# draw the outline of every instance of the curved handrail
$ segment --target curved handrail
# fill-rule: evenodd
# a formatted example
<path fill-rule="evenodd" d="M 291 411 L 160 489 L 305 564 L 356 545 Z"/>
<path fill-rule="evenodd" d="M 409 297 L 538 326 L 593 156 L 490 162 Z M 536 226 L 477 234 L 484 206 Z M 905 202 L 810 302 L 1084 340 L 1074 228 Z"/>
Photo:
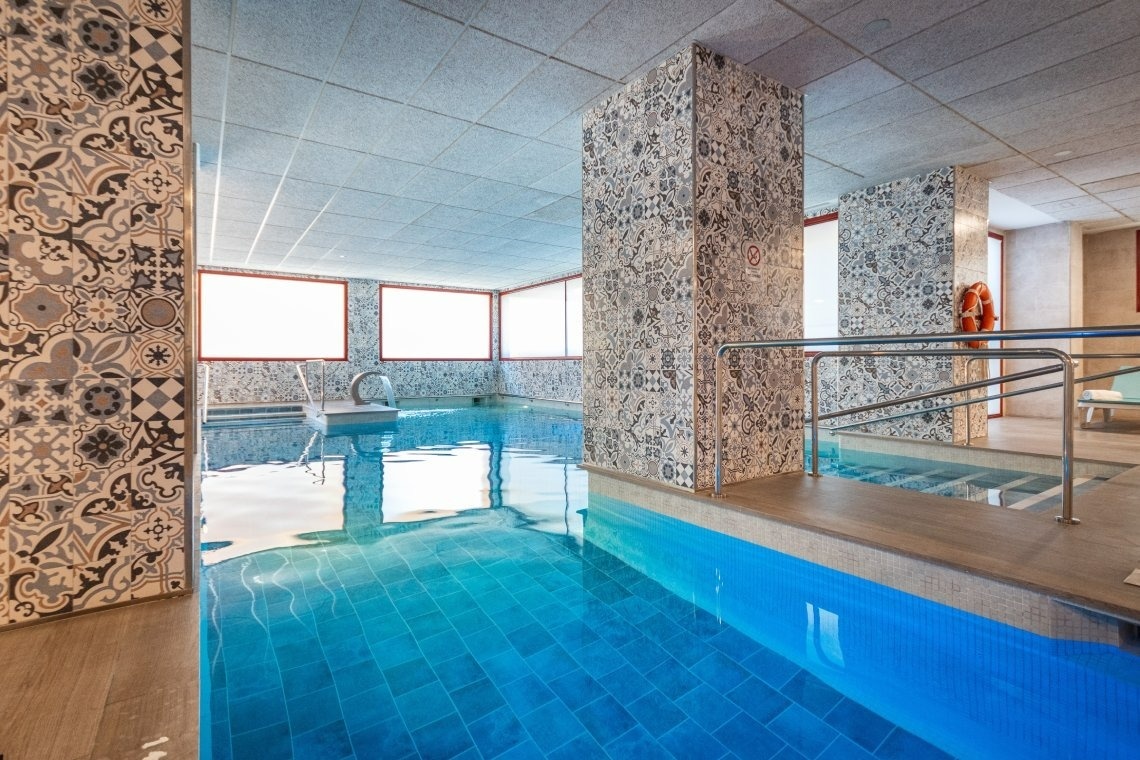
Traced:
<path fill-rule="evenodd" d="M 714 496 L 722 496 L 723 454 L 722 403 L 723 399 L 722 360 L 726 352 L 747 349 L 803 348 L 811 346 L 865 346 L 911 344 L 925 344 L 1006 341 L 1134 337 L 1140 337 L 1140 325 L 1118 325 L 1095 328 L 1047 328 L 1020 330 L 1004 330 L 981 333 L 943 333 L 900 335 L 852 336 L 728 342 L 717 347 L 714 357 L 715 389 L 714 401 L 715 411 Z M 1074 386 L 1074 363 L 1070 355 L 1057 349 L 1040 349 L 1061 360 L 1063 378 L 1062 482 L 1063 514 L 1056 519 L 1064 524 L 1076 524 L 1080 522 L 1071 516 L 1072 464 L 1072 420 L 1075 401 Z M 989 356 L 990 349 L 947 349 L 933 353 L 939 355 Z M 813 419 L 819 415 L 813 385 Z M 943 394 L 956 392 L 959 388 L 953 386 L 943 390 Z M 907 398 L 892 403 L 906 403 Z"/>

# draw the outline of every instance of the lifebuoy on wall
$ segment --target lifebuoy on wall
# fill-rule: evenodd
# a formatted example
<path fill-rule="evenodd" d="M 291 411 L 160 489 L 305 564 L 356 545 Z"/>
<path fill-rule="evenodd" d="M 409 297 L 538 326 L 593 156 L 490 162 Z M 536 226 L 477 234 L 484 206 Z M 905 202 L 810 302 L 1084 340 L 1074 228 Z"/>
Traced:
<path fill-rule="evenodd" d="M 977 281 L 963 293 L 959 315 L 961 331 L 967 332 L 992 331 L 996 322 L 995 310 L 989 288 L 983 281 Z M 967 345 L 972 348 L 982 348 L 983 341 L 970 341 Z"/>

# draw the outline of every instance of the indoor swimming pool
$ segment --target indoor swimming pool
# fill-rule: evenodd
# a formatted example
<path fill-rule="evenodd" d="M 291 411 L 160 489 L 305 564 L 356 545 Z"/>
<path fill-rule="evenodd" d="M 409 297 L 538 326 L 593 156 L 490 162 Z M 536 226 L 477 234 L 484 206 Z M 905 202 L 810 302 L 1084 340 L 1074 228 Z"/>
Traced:
<path fill-rule="evenodd" d="M 204 430 L 202 748 L 204 758 L 348 758 L 733 757 L 750 758 L 1131 757 L 1140 731 L 1140 659 L 1106 646 L 1044 639 L 588 492 L 580 461 L 581 422 L 568 414 L 506 407 L 401 412 L 400 422 L 349 435 L 322 436 L 301 423 L 215 427 Z"/>

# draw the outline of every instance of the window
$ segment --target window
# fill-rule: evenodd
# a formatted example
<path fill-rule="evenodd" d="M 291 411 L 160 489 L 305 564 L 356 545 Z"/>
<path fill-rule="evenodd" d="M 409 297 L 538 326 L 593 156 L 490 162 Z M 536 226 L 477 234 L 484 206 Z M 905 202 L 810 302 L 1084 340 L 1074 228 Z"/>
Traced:
<path fill-rule="evenodd" d="M 804 232 L 804 338 L 834 337 L 839 335 L 838 315 L 838 215 L 834 213 L 806 220 Z M 813 346 L 809 350 L 832 350 L 832 346 Z"/>
<path fill-rule="evenodd" d="M 198 317 L 199 359 L 203 361 L 302 360 L 312 359 L 347 360 L 347 282 L 339 281 L 201 271 L 198 280 Z"/>
<path fill-rule="evenodd" d="M 582 353 L 582 277 L 571 278 L 501 293 L 500 301 L 501 359 L 519 359 L 580 357 Z"/>
<path fill-rule="evenodd" d="M 380 289 L 380 359 L 385 360 L 487 360 L 491 358 L 490 333 L 491 295 L 486 292 L 458 291 L 383 285 Z"/>

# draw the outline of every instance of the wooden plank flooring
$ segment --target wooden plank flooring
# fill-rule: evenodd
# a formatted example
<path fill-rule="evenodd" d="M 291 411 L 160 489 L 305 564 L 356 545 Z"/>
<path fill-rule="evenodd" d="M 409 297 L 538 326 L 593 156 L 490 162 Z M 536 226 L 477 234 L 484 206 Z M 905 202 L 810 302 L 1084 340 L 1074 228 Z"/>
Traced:
<path fill-rule="evenodd" d="M 197 757 L 199 627 L 197 594 L 109 610 L 0 633 L 0 754 L 7 760 L 150 760 L 163 756 L 169 760 Z"/>

